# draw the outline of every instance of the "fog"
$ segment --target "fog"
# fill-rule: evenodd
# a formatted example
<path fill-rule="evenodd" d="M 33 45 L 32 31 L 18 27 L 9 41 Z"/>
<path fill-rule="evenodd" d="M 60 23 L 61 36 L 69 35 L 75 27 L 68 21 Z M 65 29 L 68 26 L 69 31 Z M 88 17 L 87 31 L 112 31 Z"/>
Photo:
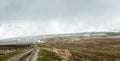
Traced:
<path fill-rule="evenodd" d="M 115 30 L 120 31 L 120 4 L 120 0 L 0 0 L 0 39 L 10 38 L 14 37 L 33 36 L 37 35 L 54 34 L 72 33 L 83 32 L 95 32 L 108 31 Z"/>

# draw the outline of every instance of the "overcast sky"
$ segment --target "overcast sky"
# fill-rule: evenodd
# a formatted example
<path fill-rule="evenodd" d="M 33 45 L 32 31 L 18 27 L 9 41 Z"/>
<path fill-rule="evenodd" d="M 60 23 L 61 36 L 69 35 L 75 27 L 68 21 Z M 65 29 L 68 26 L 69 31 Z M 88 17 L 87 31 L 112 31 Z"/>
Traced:
<path fill-rule="evenodd" d="M 0 0 L 0 39 L 15 37 L 24 36 L 30 36 L 47 34 L 51 34 L 68 33 L 84 32 L 99 31 L 107 31 L 115 29 L 120 29 L 120 0 Z"/>

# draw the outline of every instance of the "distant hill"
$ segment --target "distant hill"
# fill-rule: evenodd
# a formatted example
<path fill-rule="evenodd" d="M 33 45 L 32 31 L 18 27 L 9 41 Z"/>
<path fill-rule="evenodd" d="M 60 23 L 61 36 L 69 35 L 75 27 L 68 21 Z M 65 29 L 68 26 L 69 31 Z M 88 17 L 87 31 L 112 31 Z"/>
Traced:
<path fill-rule="evenodd" d="M 42 43 L 47 42 L 43 39 L 49 38 L 62 37 L 85 37 L 83 36 L 91 37 L 95 37 L 93 36 L 97 37 L 101 37 L 114 36 L 120 36 L 120 32 L 84 32 L 82 33 L 75 33 L 61 34 L 56 34 L 46 35 L 34 36 L 22 37 L 12 38 L 1 40 L 0 41 L 0 45 L 7 44 L 31 44 L 38 43 Z"/>

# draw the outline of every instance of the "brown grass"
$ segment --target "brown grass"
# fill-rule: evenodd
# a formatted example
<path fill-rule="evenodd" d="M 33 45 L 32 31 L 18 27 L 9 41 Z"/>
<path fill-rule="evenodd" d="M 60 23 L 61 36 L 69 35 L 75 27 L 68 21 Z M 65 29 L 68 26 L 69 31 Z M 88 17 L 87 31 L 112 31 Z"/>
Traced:
<path fill-rule="evenodd" d="M 66 37 L 62 38 L 50 38 L 45 40 L 48 40 L 48 43 L 38 45 L 40 46 L 39 47 L 55 48 L 62 49 L 68 49 L 72 55 L 72 57 L 70 59 L 74 61 L 118 61 L 116 60 L 120 61 L 120 38 L 116 37 L 118 38 L 114 37 Z"/>

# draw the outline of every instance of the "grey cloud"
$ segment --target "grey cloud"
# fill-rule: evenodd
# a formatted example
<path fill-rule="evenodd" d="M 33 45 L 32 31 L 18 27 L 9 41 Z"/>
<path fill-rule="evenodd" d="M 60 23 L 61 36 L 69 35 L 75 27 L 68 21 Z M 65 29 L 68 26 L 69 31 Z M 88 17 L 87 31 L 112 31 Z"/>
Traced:
<path fill-rule="evenodd" d="M 66 17 L 72 17 L 76 15 L 82 16 L 86 15 L 90 16 L 89 15 L 93 16 L 100 15 L 106 12 L 107 11 L 109 11 L 109 6 L 110 2 L 109 4 L 108 0 L 105 0 L 108 2 L 102 1 L 104 2 L 97 0 L 98 1 L 94 0 L 90 0 L 92 1 L 86 0 L 73 0 L 75 1 L 71 0 L 47 0 L 41 1 L 43 0 L 13 0 L 9 1 L 6 2 L 9 2 L 10 6 L 7 8 L 2 8 L 6 10 L 3 11 L 5 12 L 4 15 L 7 14 L 7 16 L 5 16 L 9 19 L 7 20 L 12 19 L 32 19 L 36 18 L 41 19 L 41 18 L 46 19 L 46 18 L 50 19 L 48 18 L 63 17 L 61 18 Z"/>
<path fill-rule="evenodd" d="M 31 35 L 44 34 L 59 33 L 63 33 L 78 32 L 95 31 L 104 31 L 117 28 L 119 27 L 120 21 L 120 0 L 0 0 L 0 24 L 3 24 L 0 27 L 2 34 L 4 34 L 4 31 L 2 30 L 6 30 L 7 32 L 8 28 L 10 31 L 7 33 L 5 33 L 6 35 L 9 34 L 16 36 L 18 35 L 16 34 L 22 33 L 18 36 Z M 117 26 L 116 28 L 116 24 L 118 24 Z M 3 25 L 6 24 L 8 25 Z"/>

